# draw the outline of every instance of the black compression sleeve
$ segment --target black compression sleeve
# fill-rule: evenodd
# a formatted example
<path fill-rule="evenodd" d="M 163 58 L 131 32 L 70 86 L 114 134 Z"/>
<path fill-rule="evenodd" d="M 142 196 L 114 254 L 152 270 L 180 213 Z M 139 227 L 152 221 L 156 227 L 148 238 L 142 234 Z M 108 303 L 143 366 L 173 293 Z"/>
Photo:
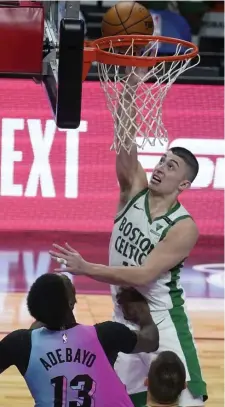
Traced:
<path fill-rule="evenodd" d="M 98 338 L 107 356 L 108 356 L 113 352 L 122 352 L 128 354 L 132 352 L 136 345 L 137 341 L 137 337 L 136 333 L 130 330 L 129 328 L 122 324 L 117 322 L 108 321 L 102 323 L 96 324 L 95 327 L 97 332 Z"/>
<path fill-rule="evenodd" d="M 31 331 L 26 329 L 21 329 L 12 332 L 5 337 L 0 343 L 0 373 L 1 373 L 8 368 L 13 365 L 15 365 L 23 376 L 25 375 L 28 366 L 31 349 Z"/>

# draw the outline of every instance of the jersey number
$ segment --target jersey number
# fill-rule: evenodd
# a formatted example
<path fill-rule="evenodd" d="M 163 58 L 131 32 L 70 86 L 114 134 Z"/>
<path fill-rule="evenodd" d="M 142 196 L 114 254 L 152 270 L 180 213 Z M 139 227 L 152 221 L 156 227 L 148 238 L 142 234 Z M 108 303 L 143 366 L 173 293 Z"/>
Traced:
<path fill-rule="evenodd" d="M 72 379 L 70 383 L 70 387 L 74 392 L 74 401 L 69 401 L 69 407 L 94 407 L 94 398 L 92 397 L 95 391 L 95 383 L 89 375 L 78 375 Z M 54 407 L 67 407 L 67 400 L 65 394 L 66 394 L 65 389 L 67 389 L 67 378 L 64 376 L 59 376 L 52 379 L 51 382 L 55 389 L 54 396 Z"/>

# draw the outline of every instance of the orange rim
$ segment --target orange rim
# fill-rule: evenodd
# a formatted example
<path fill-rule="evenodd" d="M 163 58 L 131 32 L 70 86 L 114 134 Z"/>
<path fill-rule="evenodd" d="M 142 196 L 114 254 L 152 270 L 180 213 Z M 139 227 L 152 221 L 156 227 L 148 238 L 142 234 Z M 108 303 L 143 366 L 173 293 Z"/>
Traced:
<path fill-rule="evenodd" d="M 92 62 L 96 61 L 96 54 L 97 48 L 91 45 L 93 44 L 90 42 L 85 41 L 84 46 L 83 63 L 82 80 L 84 81 L 90 69 Z"/>
<path fill-rule="evenodd" d="M 196 45 L 187 41 L 169 37 L 159 36 L 133 35 L 120 35 L 118 36 L 104 37 L 91 42 L 86 40 L 84 47 L 83 81 L 85 79 L 92 62 L 96 61 L 102 63 L 112 65 L 147 67 L 153 66 L 157 63 L 164 62 L 173 62 L 191 59 L 197 56 L 199 51 Z M 160 42 L 178 45 L 178 43 L 191 51 L 182 55 L 164 56 L 160 57 L 144 56 L 135 56 L 111 53 L 108 50 L 110 46 L 117 48 L 128 46 L 130 46 L 133 41 L 135 46 L 142 46 L 147 45 L 149 42 L 158 40 Z"/>

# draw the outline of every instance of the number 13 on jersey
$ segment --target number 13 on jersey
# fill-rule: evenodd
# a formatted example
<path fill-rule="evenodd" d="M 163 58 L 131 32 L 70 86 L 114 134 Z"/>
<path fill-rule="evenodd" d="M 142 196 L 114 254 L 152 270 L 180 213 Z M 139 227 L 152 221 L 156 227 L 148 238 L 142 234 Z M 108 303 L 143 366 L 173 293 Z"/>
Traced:
<path fill-rule="evenodd" d="M 54 407 L 94 407 L 95 405 L 93 394 L 95 393 L 96 388 L 96 384 L 89 375 L 78 375 L 72 379 L 70 383 L 70 389 L 74 390 L 74 395 L 73 400 L 67 402 L 68 384 L 68 379 L 64 376 L 59 376 L 52 379 L 51 382 L 55 389 L 54 394 Z"/>

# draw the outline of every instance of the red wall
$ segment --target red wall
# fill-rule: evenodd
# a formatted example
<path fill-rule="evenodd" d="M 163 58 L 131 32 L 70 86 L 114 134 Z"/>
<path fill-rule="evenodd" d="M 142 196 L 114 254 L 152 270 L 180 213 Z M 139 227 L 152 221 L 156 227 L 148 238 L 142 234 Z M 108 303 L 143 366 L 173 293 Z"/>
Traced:
<path fill-rule="evenodd" d="M 0 230 L 56 230 L 108 232 L 111 228 L 118 197 L 118 188 L 115 173 L 115 154 L 109 151 L 113 136 L 113 125 L 111 117 L 106 107 L 104 96 L 98 83 L 84 82 L 82 122 L 78 131 L 58 131 L 55 126 L 44 88 L 31 81 L 0 79 L 0 86 L 0 204 Z M 174 85 L 168 95 L 163 108 L 165 124 L 168 130 L 170 141 L 164 150 L 171 145 L 184 145 L 196 154 L 200 164 L 200 171 L 193 188 L 181 197 L 182 202 L 196 219 L 202 236 L 223 236 L 223 191 L 225 179 L 224 174 L 223 104 L 223 86 Z M 153 147 L 138 156 L 149 174 L 162 152 L 162 148 Z"/>

